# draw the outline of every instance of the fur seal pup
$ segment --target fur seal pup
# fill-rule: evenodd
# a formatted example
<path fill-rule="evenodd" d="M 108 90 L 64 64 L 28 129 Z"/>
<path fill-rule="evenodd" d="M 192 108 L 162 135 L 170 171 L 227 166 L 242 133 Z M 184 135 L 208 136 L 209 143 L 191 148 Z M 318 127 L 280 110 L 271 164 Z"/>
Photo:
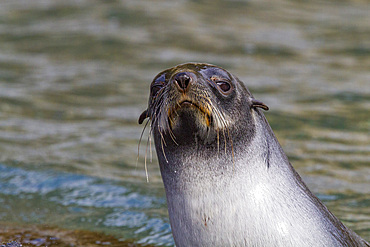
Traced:
<path fill-rule="evenodd" d="M 212 246 L 279 246 L 283 247 L 344 246 L 369 246 L 366 242 L 340 222 L 317 197 L 313 195 L 293 168 L 260 109 L 269 110 L 265 104 L 255 99 L 239 79 L 220 67 L 201 63 L 187 63 L 165 70 L 157 75 L 151 84 L 150 97 L 148 107 L 139 118 L 139 124 L 146 118 L 150 119 L 151 126 L 150 135 L 153 134 L 162 177 L 164 183 L 172 232 L 177 247 Z"/>

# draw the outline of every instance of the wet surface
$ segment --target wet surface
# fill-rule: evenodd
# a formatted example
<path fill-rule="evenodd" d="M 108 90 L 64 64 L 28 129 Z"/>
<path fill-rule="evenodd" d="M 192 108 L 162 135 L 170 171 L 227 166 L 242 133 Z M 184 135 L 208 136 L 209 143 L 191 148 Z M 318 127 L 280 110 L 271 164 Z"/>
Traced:
<path fill-rule="evenodd" d="M 153 162 L 148 164 L 149 183 L 147 183 L 144 162 L 147 136 L 145 132 L 137 163 L 138 144 L 142 128 L 136 122 L 147 104 L 150 82 L 157 73 L 176 64 L 192 61 L 212 63 L 223 67 L 239 77 L 256 97 L 270 107 L 270 111 L 265 114 L 291 162 L 314 193 L 318 195 L 335 215 L 364 238 L 370 241 L 370 137 L 370 83 L 370 7 L 367 1 L 239 1 L 175 1 L 163 0 L 154 2 L 141 0 L 109 1 L 5 0 L 0 2 L 0 230 L 9 224 L 18 226 L 11 234 L 26 231 L 33 225 L 52 232 L 47 236 L 56 237 L 59 230 L 85 231 L 90 242 L 103 241 L 95 233 L 104 233 L 117 240 L 160 246 L 173 246 L 162 183 L 154 152 Z M 45 235 L 31 231 L 31 237 L 38 238 Z"/>
<path fill-rule="evenodd" d="M 114 237 L 100 233 L 78 230 L 67 230 L 58 228 L 54 228 L 45 226 L 41 227 L 27 226 L 18 227 L 14 226 L 10 227 L 0 227 L 0 243 L 2 243 L 1 247 L 40 246 L 48 246 L 71 247 L 77 246 L 96 247 L 100 246 L 125 247 L 139 247 L 143 245 L 136 244 L 131 241 L 120 240 Z"/>

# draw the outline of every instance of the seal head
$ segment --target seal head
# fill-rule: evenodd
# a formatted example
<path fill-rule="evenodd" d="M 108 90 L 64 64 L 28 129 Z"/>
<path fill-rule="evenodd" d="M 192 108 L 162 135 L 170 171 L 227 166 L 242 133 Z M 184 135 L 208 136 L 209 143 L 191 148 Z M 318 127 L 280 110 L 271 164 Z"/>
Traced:
<path fill-rule="evenodd" d="M 232 141 L 230 137 L 231 132 L 246 131 L 250 132 L 239 136 L 245 136 L 252 137 L 253 133 L 253 124 L 250 120 L 251 118 L 250 111 L 239 111 L 247 106 L 250 108 L 261 108 L 268 111 L 267 106 L 258 100 L 254 99 L 252 95 L 238 79 L 227 71 L 217 66 L 200 63 L 190 63 L 179 65 L 173 68 L 165 70 L 157 75 L 154 79 L 151 85 L 150 97 L 148 109 L 142 113 L 139 119 L 139 123 L 143 122 L 145 118 L 150 117 L 152 128 L 154 135 L 159 134 L 162 142 L 166 142 L 165 146 L 178 145 L 194 146 L 194 140 L 203 144 L 207 144 L 207 148 L 213 147 L 219 149 L 222 144 L 231 145 Z M 240 128 L 240 126 L 248 126 L 248 128 Z"/>

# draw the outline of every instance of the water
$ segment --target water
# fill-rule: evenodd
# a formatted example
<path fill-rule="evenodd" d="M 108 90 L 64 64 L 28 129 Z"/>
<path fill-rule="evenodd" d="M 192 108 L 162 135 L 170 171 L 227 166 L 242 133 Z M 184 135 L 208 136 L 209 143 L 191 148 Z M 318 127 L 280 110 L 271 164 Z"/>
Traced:
<path fill-rule="evenodd" d="M 370 5 L 365 1 L 229 1 L 148 1 L 138 0 L 110 1 L 2 0 L 0 4 L 0 232 L 7 224 L 25 228 L 30 225 L 49 228 L 55 232 L 67 230 L 79 230 L 105 233 L 119 240 L 161 246 L 173 246 L 167 214 L 164 192 L 156 159 L 148 165 L 149 183 L 146 183 L 144 161 L 146 133 L 136 166 L 137 149 L 142 127 L 137 124 L 138 117 L 146 107 L 149 91 L 149 83 L 158 72 L 179 63 L 194 61 L 213 63 L 228 69 L 245 83 L 255 96 L 269 106 L 271 110 L 265 114 L 294 166 L 310 187 L 343 222 L 366 239 L 370 241 L 370 142 L 369 138 L 370 120 Z"/>

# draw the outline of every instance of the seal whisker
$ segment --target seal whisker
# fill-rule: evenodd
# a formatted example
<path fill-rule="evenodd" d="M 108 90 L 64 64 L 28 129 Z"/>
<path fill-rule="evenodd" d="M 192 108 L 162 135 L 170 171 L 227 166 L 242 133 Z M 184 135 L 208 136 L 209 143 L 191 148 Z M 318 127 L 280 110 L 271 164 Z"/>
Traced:
<path fill-rule="evenodd" d="M 227 144 L 226 140 L 225 129 L 227 126 L 221 113 L 218 109 L 213 106 L 212 102 L 211 101 L 211 106 L 213 110 L 213 111 L 217 117 L 216 120 L 217 121 L 216 125 L 218 130 L 221 128 L 224 139 L 224 149 L 226 155 L 227 149 Z M 219 144 L 219 139 L 218 142 Z M 219 150 L 219 147 L 218 148 Z"/>
<path fill-rule="evenodd" d="M 171 129 L 169 129 L 169 133 L 172 140 L 177 146 L 179 145 L 176 141 L 176 137 Z"/>
<path fill-rule="evenodd" d="M 164 146 L 167 146 L 163 136 L 163 134 L 160 129 L 158 124 L 158 130 L 161 137 L 161 146 L 162 152 L 167 163 L 168 163 L 168 159 L 167 158 L 164 150 Z"/>
<path fill-rule="evenodd" d="M 149 135 L 149 139 L 150 151 L 150 161 L 152 164 L 152 155 L 153 157 L 152 152 L 152 144 L 151 146 L 152 142 L 152 138 L 151 140 L 152 136 L 153 135 Z"/>
<path fill-rule="evenodd" d="M 161 140 L 161 147 L 163 155 L 167 163 L 168 163 L 168 160 L 165 153 L 163 144 L 163 140 Z"/>
<path fill-rule="evenodd" d="M 217 141 L 217 155 L 219 155 L 220 150 L 219 137 L 220 139 L 219 134 L 219 129 L 216 129 Z"/>
<path fill-rule="evenodd" d="M 213 103 L 210 99 L 210 97 L 206 97 L 209 95 L 205 95 L 204 99 L 206 100 L 210 108 L 210 111 L 212 115 L 214 115 L 212 119 L 213 119 L 213 122 L 217 122 L 214 124 L 216 124 L 215 129 L 216 127 L 217 143 L 217 156 L 220 152 L 220 129 L 222 129 L 219 123 L 219 122 L 223 123 L 223 118 L 217 108 L 213 106 L 215 105 Z M 222 123 L 221 125 L 223 125 Z"/>
<path fill-rule="evenodd" d="M 158 129 L 160 132 L 160 125 L 164 123 L 161 122 L 163 122 L 162 117 L 163 113 L 162 113 L 161 109 L 163 109 L 163 105 L 165 104 L 163 98 L 163 93 L 157 100 L 154 104 L 153 109 L 154 107 L 154 115 L 153 126 L 158 125 Z"/>
<path fill-rule="evenodd" d="M 220 129 L 217 125 L 216 129 L 217 141 L 217 154 L 221 153 L 220 152 L 220 135 L 219 131 L 220 133 Z M 217 111 L 214 111 L 215 114 L 218 119 L 219 116 L 217 115 L 219 115 Z"/>
<path fill-rule="evenodd" d="M 160 112 L 157 115 L 157 111 L 154 111 L 154 116 L 152 122 L 150 134 L 155 130 L 155 126 L 157 126 L 158 132 L 160 134 L 161 142 L 160 140 L 161 145 L 161 149 L 167 163 L 168 163 L 168 159 L 167 158 L 164 150 L 164 146 L 167 146 L 162 132 L 160 120 L 161 116 L 160 115 L 164 113 Z M 154 105 L 154 109 L 157 109 L 155 108 L 160 107 L 160 109 L 163 109 L 163 101 L 158 102 L 158 100 Z"/>
<path fill-rule="evenodd" d="M 144 127 L 141 133 L 139 140 L 138 146 L 138 150 L 136 162 L 136 166 L 137 168 L 139 157 L 140 151 L 140 147 L 142 139 L 144 133 L 146 128 L 147 128 L 147 126 L 150 121 L 148 120 L 144 126 Z M 149 135 L 150 137 L 150 132 Z"/>
<path fill-rule="evenodd" d="M 158 122 L 158 110 L 156 109 L 161 109 L 160 107 L 163 103 L 163 95 L 161 94 L 160 96 L 155 98 L 154 109 L 155 109 L 152 113 L 149 120 L 146 123 L 140 137 L 139 145 L 140 147 L 141 140 L 144 132 L 149 122 L 151 123 L 150 126 L 149 136 L 148 137 L 146 147 L 144 161 L 144 163 L 146 178 L 147 183 L 149 183 L 149 178 L 147 166 L 148 146 L 149 148 L 150 162 L 152 162 L 152 155 L 151 138 L 154 128 L 155 124 L 154 123 Z M 138 154 L 137 161 L 139 157 L 139 146 L 138 148 Z"/>
<path fill-rule="evenodd" d="M 165 156 L 164 146 L 168 146 L 167 145 L 164 139 L 161 126 L 165 125 L 166 127 L 168 126 L 168 122 L 163 123 L 162 117 L 163 113 L 161 109 L 165 108 L 162 106 L 167 103 L 163 100 L 166 91 L 162 91 L 164 92 L 155 98 L 155 101 L 152 107 L 155 111 L 152 111 L 152 121 L 150 135 L 154 132 L 155 128 L 156 125 L 157 127 L 159 135 L 160 133 L 161 141 L 161 146 L 162 152 L 166 160 L 167 163 L 168 161 L 166 155 Z M 151 152 L 151 147 L 150 150 Z"/>
<path fill-rule="evenodd" d="M 228 138 L 231 143 L 232 155 L 234 155 L 233 152 L 233 148 L 232 141 L 230 135 L 229 129 L 225 119 L 223 115 L 220 111 L 216 109 L 216 110 L 220 123 L 223 133 L 224 138 L 225 150 L 225 155 L 227 152 L 227 140 Z M 225 132 L 225 128 L 227 131 L 227 136 L 226 138 Z"/>
<path fill-rule="evenodd" d="M 176 141 L 176 137 L 173 132 L 171 127 L 173 124 L 172 120 L 169 118 L 168 118 L 167 122 L 169 126 L 167 126 L 167 129 L 172 140 L 177 146 L 179 145 Z M 168 122 L 169 120 L 169 124 Z"/>
<path fill-rule="evenodd" d="M 152 157 L 151 142 L 151 138 L 153 130 L 152 123 L 153 122 L 148 120 L 145 126 L 145 128 L 150 121 L 150 128 L 149 134 L 147 140 L 145 155 L 144 159 L 144 163 L 146 178 L 147 183 L 149 183 L 149 177 L 147 167 L 147 158 L 148 144 L 149 146 L 150 158 L 150 162 L 152 162 Z"/>
<path fill-rule="evenodd" d="M 227 152 L 226 153 L 227 149 L 227 145 L 225 131 L 226 130 L 222 129 L 224 140 L 224 148 L 225 156 Z"/>
<path fill-rule="evenodd" d="M 150 144 L 151 145 L 151 141 L 153 130 L 154 132 L 153 123 L 151 123 L 151 128 L 149 133 L 150 139 L 149 138 Z M 151 148 L 150 146 L 150 150 L 151 154 L 150 155 L 152 156 L 152 154 Z M 151 160 L 150 160 L 152 163 L 152 158 L 151 156 Z"/>
<path fill-rule="evenodd" d="M 148 141 L 150 144 L 150 136 L 152 135 L 149 135 L 147 141 L 145 155 L 144 163 L 146 178 L 147 183 L 149 183 L 149 179 L 147 167 L 147 155 L 148 145 Z"/>
<path fill-rule="evenodd" d="M 172 129 L 172 125 L 174 124 L 171 118 L 171 116 L 167 115 L 167 118 L 164 119 L 166 119 L 165 124 L 166 127 L 165 128 L 168 132 L 173 142 L 177 145 L 178 145 L 177 140 L 176 142 L 176 137 L 173 132 Z M 163 101 L 162 104 L 168 105 L 168 101 Z M 163 109 L 164 109 L 163 105 L 161 105 L 160 108 Z M 175 111 L 174 113 L 178 116 L 177 112 Z M 172 110 L 171 113 L 172 115 Z M 164 114 L 163 112 L 162 114 Z"/>

